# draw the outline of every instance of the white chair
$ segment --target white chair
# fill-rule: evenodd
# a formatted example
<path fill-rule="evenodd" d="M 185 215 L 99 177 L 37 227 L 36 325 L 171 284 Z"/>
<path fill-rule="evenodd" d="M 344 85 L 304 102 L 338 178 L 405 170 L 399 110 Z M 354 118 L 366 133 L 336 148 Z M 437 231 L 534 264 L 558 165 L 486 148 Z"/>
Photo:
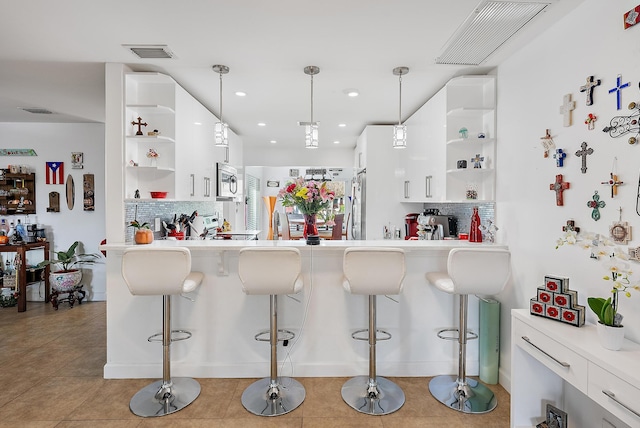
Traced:
<path fill-rule="evenodd" d="M 238 272 L 243 288 L 244 293 L 248 295 L 270 295 L 270 320 L 269 339 L 271 351 L 270 360 L 270 377 L 258 380 L 245 389 L 241 399 L 243 406 L 250 412 L 259 416 L 276 416 L 288 413 L 300 406 L 304 400 L 306 393 L 304 387 L 297 380 L 285 377 L 278 379 L 277 366 L 277 348 L 279 331 L 285 334 L 288 341 L 294 337 L 292 332 L 284 330 L 278 330 L 277 321 L 277 296 L 283 294 L 294 294 L 300 292 L 303 287 L 301 275 L 301 258 L 299 250 L 294 248 L 258 247 L 256 248 L 244 248 L 239 251 Z M 257 334 L 255 340 L 260 340 Z"/>
<path fill-rule="evenodd" d="M 201 284 L 203 277 L 202 272 L 191 272 L 191 256 L 188 248 L 176 247 L 168 248 L 141 246 L 128 248 L 124 251 L 122 261 L 122 275 L 132 295 L 149 296 L 163 295 L 163 329 L 161 334 L 152 335 L 147 341 L 160 341 L 157 337 L 162 336 L 163 354 L 163 376 L 161 381 L 154 382 L 136 393 L 130 401 L 130 409 L 134 414 L 144 417 L 164 416 L 180 410 L 194 401 L 200 394 L 200 385 L 196 380 L 189 378 L 171 378 L 170 348 L 173 341 L 188 339 L 191 335 L 189 331 L 171 329 L 171 296 L 193 291 Z M 172 333 L 179 335 L 174 338 Z"/>
<path fill-rule="evenodd" d="M 498 294 L 504 289 L 510 275 L 510 252 L 504 249 L 488 248 L 457 248 L 450 251 L 447 264 L 447 272 L 430 272 L 426 274 L 427 281 L 446 293 L 459 295 L 458 362 L 458 376 L 446 375 L 434 377 L 429 384 L 430 392 L 437 400 L 451 408 L 464 413 L 484 413 L 489 412 L 497 406 L 497 400 L 492 391 L 478 381 L 466 377 L 466 346 L 468 338 L 467 327 L 468 299 L 469 294 L 488 296 Z M 438 333 L 439 338 L 447 339 L 441 333 L 452 329 L 445 329 Z M 478 335 L 472 334 L 471 339 Z"/>
<path fill-rule="evenodd" d="M 377 340 L 384 340 L 392 338 L 389 333 L 377 329 L 376 316 L 376 303 L 377 295 L 396 295 L 401 293 L 406 269 L 404 250 L 397 248 L 353 247 L 345 249 L 343 262 L 344 286 L 347 291 L 352 294 L 369 295 L 369 329 L 356 331 L 352 335 L 353 339 L 368 340 L 369 344 L 369 375 L 355 377 L 347 381 L 342 388 L 342 398 L 350 406 L 359 412 L 371 415 L 384 415 L 392 413 L 401 408 L 405 401 L 405 395 L 401 388 L 393 382 L 383 377 L 377 376 L 376 369 L 376 346 Z M 368 331 L 368 339 L 360 338 L 358 334 Z M 377 333 L 382 334 L 379 339 Z"/>

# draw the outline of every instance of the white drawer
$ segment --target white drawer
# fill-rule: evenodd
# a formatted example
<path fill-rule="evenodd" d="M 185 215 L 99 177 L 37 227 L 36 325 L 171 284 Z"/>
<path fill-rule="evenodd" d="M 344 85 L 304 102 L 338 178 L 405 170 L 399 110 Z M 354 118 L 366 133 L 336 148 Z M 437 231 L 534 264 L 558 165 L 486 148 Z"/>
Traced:
<path fill-rule="evenodd" d="M 588 396 L 625 423 L 631 426 L 640 426 L 640 401 L 637 400 L 640 395 L 640 389 L 637 388 L 593 363 L 589 363 L 589 370 Z"/>
<path fill-rule="evenodd" d="M 588 361 L 583 357 L 562 344 L 550 338 L 545 334 L 518 319 L 514 319 L 515 323 L 512 327 L 514 330 L 514 335 L 517 345 L 542 363 L 559 376 L 567 381 L 583 393 L 587 394 L 587 388 L 588 380 L 587 376 L 588 370 Z"/>

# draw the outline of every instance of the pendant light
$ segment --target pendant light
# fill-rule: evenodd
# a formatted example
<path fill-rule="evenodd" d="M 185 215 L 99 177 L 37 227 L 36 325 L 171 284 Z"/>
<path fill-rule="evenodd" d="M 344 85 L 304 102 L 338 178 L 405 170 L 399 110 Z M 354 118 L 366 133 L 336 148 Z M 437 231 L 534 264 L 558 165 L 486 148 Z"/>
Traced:
<path fill-rule="evenodd" d="M 222 65 L 215 65 L 212 67 L 214 72 L 219 73 L 220 77 L 220 91 L 219 89 L 220 97 L 220 121 L 215 124 L 215 145 L 219 147 L 228 147 L 228 124 L 223 121 L 223 117 L 222 94 L 222 78 L 223 74 L 227 74 L 229 71 L 229 67 Z"/>
<path fill-rule="evenodd" d="M 409 68 L 402 66 L 393 69 L 393 74 L 399 76 L 399 113 L 398 124 L 394 125 L 393 134 L 393 148 L 406 148 L 406 125 L 403 125 L 401 119 L 402 91 L 402 76 L 409 73 Z"/>
<path fill-rule="evenodd" d="M 310 75 L 311 79 L 311 118 L 310 122 L 298 122 L 299 125 L 305 125 L 305 147 L 311 149 L 318 148 L 318 128 L 319 122 L 314 122 L 313 117 L 313 76 L 319 73 L 320 71 L 319 67 L 315 66 L 308 66 L 304 68 L 304 74 Z"/>

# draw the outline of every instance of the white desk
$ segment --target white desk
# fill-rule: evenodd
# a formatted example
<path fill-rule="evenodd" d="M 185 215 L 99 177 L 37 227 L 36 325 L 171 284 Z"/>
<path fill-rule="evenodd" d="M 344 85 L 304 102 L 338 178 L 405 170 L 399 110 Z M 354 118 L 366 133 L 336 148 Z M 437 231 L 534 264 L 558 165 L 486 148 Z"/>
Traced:
<path fill-rule="evenodd" d="M 550 403 L 568 413 L 569 428 L 609 427 L 603 422 L 604 418 L 618 428 L 640 426 L 640 402 L 638 398 L 640 394 L 640 345 L 626 340 L 621 351 L 610 351 L 601 347 L 598 341 L 596 327 L 589 324 L 579 328 L 551 320 L 531 315 L 527 309 L 516 309 L 512 311 L 511 388 L 511 427 L 533 427 L 545 418 L 546 403 Z M 612 393 L 615 397 L 608 396 L 604 393 Z"/>

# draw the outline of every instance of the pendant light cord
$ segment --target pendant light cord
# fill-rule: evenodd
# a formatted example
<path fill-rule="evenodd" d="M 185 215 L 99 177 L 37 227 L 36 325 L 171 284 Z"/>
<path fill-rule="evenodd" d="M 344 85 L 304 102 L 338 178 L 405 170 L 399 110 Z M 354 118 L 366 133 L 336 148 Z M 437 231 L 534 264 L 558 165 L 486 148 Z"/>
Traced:
<path fill-rule="evenodd" d="M 401 125 L 401 114 L 402 96 L 402 74 L 400 74 L 399 77 L 399 123 L 397 124 Z"/>
<path fill-rule="evenodd" d="M 313 105 L 314 97 L 313 99 L 314 94 L 313 87 L 313 74 L 311 74 L 311 123 L 313 126 Z"/>
<path fill-rule="evenodd" d="M 219 89 L 220 97 L 220 122 L 223 123 L 223 115 L 222 110 L 223 112 L 222 97 L 222 91 L 223 87 L 222 82 L 222 72 L 219 73 L 220 81 L 220 91 Z"/>

